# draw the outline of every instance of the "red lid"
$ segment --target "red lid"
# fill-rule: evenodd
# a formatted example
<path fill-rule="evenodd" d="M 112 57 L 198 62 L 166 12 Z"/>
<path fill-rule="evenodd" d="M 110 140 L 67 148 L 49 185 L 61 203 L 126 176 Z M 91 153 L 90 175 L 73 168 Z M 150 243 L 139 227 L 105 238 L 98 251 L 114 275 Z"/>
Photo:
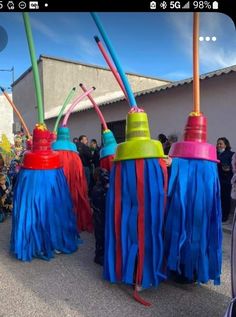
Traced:
<path fill-rule="evenodd" d="M 35 130 L 34 128 L 33 134 L 32 149 L 26 152 L 25 151 L 23 162 L 23 168 L 30 169 L 53 169 L 62 167 L 61 162 L 60 164 L 59 154 L 51 149 L 51 145 L 52 135 L 50 131 L 43 125 L 36 125 Z"/>
<path fill-rule="evenodd" d="M 184 137 L 184 141 L 189 141 L 206 142 L 207 140 L 207 118 L 201 114 L 197 116 L 191 115 L 188 117 L 187 123 L 185 127 Z"/>

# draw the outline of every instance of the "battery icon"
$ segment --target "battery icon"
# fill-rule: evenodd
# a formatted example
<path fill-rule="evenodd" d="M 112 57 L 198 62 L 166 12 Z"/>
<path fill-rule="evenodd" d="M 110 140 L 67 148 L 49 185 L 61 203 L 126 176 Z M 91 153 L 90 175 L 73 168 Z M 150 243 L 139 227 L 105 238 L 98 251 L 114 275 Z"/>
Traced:
<path fill-rule="evenodd" d="M 212 9 L 217 10 L 218 8 L 218 1 L 214 1 L 212 5 Z"/>

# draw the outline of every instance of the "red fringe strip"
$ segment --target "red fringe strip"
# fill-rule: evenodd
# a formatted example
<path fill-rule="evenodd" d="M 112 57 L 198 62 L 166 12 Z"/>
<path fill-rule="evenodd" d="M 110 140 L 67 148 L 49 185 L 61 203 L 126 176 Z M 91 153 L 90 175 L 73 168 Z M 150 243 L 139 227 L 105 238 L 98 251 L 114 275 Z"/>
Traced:
<path fill-rule="evenodd" d="M 78 154 L 74 152 L 70 151 L 58 151 L 60 158 L 61 162 L 63 165 L 64 173 L 66 177 L 68 183 L 72 198 L 77 221 L 77 226 L 80 231 L 84 231 L 93 232 L 93 226 L 92 213 L 89 202 L 87 184 L 84 169 L 80 158 Z"/>

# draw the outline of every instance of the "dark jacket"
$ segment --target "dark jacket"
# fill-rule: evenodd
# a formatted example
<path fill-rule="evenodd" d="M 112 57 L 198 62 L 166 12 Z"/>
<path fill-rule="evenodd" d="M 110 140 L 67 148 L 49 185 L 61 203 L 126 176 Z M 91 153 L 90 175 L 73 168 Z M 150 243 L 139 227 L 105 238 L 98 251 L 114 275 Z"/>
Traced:
<path fill-rule="evenodd" d="M 91 198 L 93 210 L 93 214 L 95 238 L 96 243 L 95 254 L 95 263 L 103 264 L 104 251 L 105 229 L 105 216 L 106 196 L 109 185 L 109 175 L 108 171 L 100 167 L 98 171 L 97 170 L 98 178 L 96 184 L 93 189 L 91 194 Z"/>
<path fill-rule="evenodd" d="M 230 184 L 233 176 L 232 165 L 232 156 L 235 153 L 229 150 L 226 150 L 221 153 L 217 152 L 217 157 L 219 161 L 220 159 L 220 163 L 218 163 L 218 167 L 219 177 L 221 183 L 226 183 Z"/>
<path fill-rule="evenodd" d="M 93 163 L 95 168 L 99 167 L 100 163 L 99 165 L 100 159 L 100 148 L 98 147 L 95 148 L 97 149 L 91 150 L 92 154 L 92 163 Z"/>
<path fill-rule="evenodd" d="M 91 166 L 92 158 L 92 154 L 89 147 L 83 143 L 79 142 L 77 144 L 77 149 L 79 153 L 79 155 L 81 159 L 82 163 L 84 167 L 89 167 Z"/>

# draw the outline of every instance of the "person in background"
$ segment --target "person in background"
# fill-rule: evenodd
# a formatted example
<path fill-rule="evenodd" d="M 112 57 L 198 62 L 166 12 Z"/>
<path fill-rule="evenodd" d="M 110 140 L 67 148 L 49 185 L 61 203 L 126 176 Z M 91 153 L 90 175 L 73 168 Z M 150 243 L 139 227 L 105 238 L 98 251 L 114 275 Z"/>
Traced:
<path fill-rule="evenodd" d="M 92 153 L 92 163 L 94 167 L 95 170 L 98 166 L 99 168 L 99 162 L 100 158 L 99 154 L 100 148 L 97 143 L 96 139 L 91 139 L 90 145 L 90 149 Z"/>
<path fill-rule="evenodd" d="M 75 137 L 73 138 L 73 142 L 77 147 L 78 141 L 79 143 L 79 138 Z"/>
<path fill-rule="evenodd" d="M 172 144 L 178 141 L 178 139 L 177 135 L 173 134 L 170 134 L 168 138 L 166 142 L 165 141 L 164 153 L 167 157 L 168 158 L 164 159 L 166 163 L 168 170 L 167 168 L 168 173 L 168 177 L 170 177 L 171 171 L 171 167 L 172 161 L 171 157 L 168 156 L 171 146 L 172 146 Z"/>
<path fill-rule="evenodd" d="M 1 222 L 5 219 L 6 215 L 11 213 L 12 209 L 12 198 L 10 185 L 7 181 L 6 175 L 2 173 L 0 173 L 0 222 Z"/>
<path fill-rule="evenodd" d="M 236 154 L 235 152 L 232 158 L 232 168 L 233 176 L 231 180 L 232 189 L 231 190 L 231 197 L 236 203 Z M 236 207 L 234 213 L 235 214 L 236 212 Z"/>
<path fill-rule="evenodd" d="M 93 211 L 94 228 L 95 236 L 95 253 L 94 262 L 98 264 L 103 265 L 104 260 L 105 234 L 105 215 L 106 197 L 107 191 L 109 187 L 109 172 L 103 168 L 99 167 L 95 169 L 94 177 L 95 175 L 95 185 L 91 193 L 91 199 Z"/>
<path fill-rule="evenodd" d="M 4 168 L 5 164 L 4 159 L 1 153 L 0 154 L 0 173 Z"/>
<path fill-rule="evenodd" d="M 21 155 L 24 150 L 23 144 L 23 140 L 21 135 L 17 134 L 14 138 L 14 145 L 12 149 L 13 153 L 13 154 L 17 160 L 18 159 L 19 159 Z"/>
<path fill-rule="evenodd" d="M 82 162 L 84 168 L 88 186 L 88 189 L 90 189 L 91 173 L 92 154 L 88 145 L 88 139 L 86 135 L 81 135 L 79 138 L 79 142 L 76 144 L 78 152 Z"/>
<path fill-rule="evenodd" d="M 25 148 L 23 145 L 23 140 L 21 135 L 19 134 L 17 134 L 14 139 L 14 145 L 12 148 L 13 158 L 10 163 L 8 171 L 8 176 L 10 180 L 12 188 L 12 191 L 14 191 L 14 186 L 16 182 L 17 176 L 20 170 L 23 160 L 24 154 L 27 149 L 27 143 Z"/>
<path fill-rule="evenodd" d="M 233 176 L 232 163 L 232 159 L 234 152 L 231 151 L 231 147 L 229 142 L 227 138 L 223 137 L 219 137 L 217 141 L 217 157 L 220 162 L 218 164 L 219 182 L 220 180 L 221 194 L 222 216 L 222 221 L 225 222 L 227 221 L 230 213 L 231 203 L 231 180 Z"/>
<path fill-rule="evenodd" d="M 12 186 L 13 192 L 14 190 L 14 188 L 18 174 L 20 170 L 21 165 L 21 161 L 20 158 L 18 159 L 15 158 L 11 160 L 10 165 L 8 171 L 8 175 L 10 182 Z"/>
<path fill-rule="evenodd" d="M 158 139 L 162 144 L 164 150 L 165 145 L 168 140 L 165 134 L 160 134 L 158 135 Z"/>
<path fill-rule="evenodd" d="M 165 145 L 164 152 L 164 154 L 168 155 L 171 147 L 173 143 L 177 142 L 178 140 L 178 136 L 176 134 L 172 134 L 168 136 L 168 139 Z"/>

